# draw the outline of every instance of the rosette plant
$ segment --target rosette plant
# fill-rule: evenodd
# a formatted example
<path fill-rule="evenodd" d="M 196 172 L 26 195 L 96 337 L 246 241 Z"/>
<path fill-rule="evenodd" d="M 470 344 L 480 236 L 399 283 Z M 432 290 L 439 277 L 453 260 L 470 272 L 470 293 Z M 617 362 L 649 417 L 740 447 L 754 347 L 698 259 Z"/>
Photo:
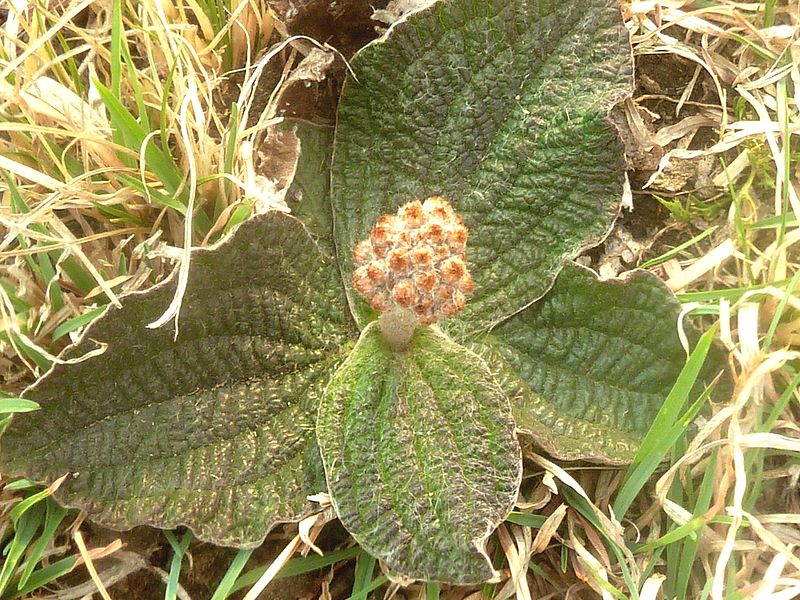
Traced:
<path fill-rule="evenodd" d="M 164 311 L 177 288 L 174 280 L 125 298 L 122 309 L 110 308 L 65 355 L 73 359 L 106 344 L 104 353 L 57 365 L 25 393 L 42 409 L 13 419 L 0 441 L 3 473 L 47 483 L 69 473 L 55 496 L 64 506 L 84 508 L 95 521 L 120 530 L 144 523 L 165 529 L 185 524 L 201 539 L 221 545 L 251 547 L 260 544 L 274 523 L 300 520 L 313 508 L 306 497 L 326 489 L 344 526 L 363 547 L 397 573 L 413 578 L 456 583 L 479 582 L 494 575 L 485 552 L 486 540 L 514 506 L 521 479 L 520 435 L 557 459 L 624 463 L 631 459 L 686 359 L 675 327 L 679 303 L 654 275 L 636 271 L 619 280 L 603 281 L 570 260 L 607 236 L 619 212 L 625 177 L 623 148 L 607 112 L 632 91 L 632 49 L 615 0 L 444 0 L 406 18 L 355 56 L 341 96 L 335 133 L 306 123 L 292 123 L 303 148 L 289 199 L 292 214 L 273 212 L 254 217 L 216 248 L 194 250 L 176 336 L 172 325 L 148 328 Z M 462 280 L 457 305 L 413 323 L 403 344 L 390 343 L 378 322 L 378 313 L 352 286 L 365 241 L 380 217 L 415 199 L 443 196 L 461 216 L 469 234 L 465 261 L 473 280 Z"/>

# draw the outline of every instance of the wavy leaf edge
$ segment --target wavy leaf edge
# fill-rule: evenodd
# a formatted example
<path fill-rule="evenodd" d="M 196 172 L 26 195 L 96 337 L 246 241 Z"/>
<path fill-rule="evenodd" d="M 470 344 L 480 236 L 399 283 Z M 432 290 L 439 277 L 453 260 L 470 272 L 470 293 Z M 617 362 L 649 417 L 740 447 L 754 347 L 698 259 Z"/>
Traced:
<path fill-rule="evenodd" d="M 37 391 L 39 387 L 48 383 L 50 378 L 61 369 L 97 357 L 110 349 L 110 343 L 95 350 L 90 350 L 77 357 L 64 358 L 87 342 L 97 345 L 92 338 L 93 332 L 123 311 L 128 300 L 148 297 L 176 284 L 179 277 L 179 263 L 165 278 L 146 289 L 133 291 L 119 296 L 120 306 L 109 304 L 104 311 L 88 324 L 76 338 L 59 353 L 57 360 L 19 395 L 24 398 Z M 191 524 L 189 518 L 179 516 L 173 519 L 136 519 L 132 522 L 123 522 L 94 511 L 89 515 L 92 521 L 114 531 L 125 532 L 141 525 L 158 529 L 172 529 L 176 527 L 186 527 L 199 540 L 222 546 L 251 549 L 262 545 L 270 531 L 277 525 L 283 523 L 297 523 L 320 510 L 320 506 L 308 499 L 302 511 L 289 516 L 277 516 L 265 525 L 263 534 L 257 539 L 227 543 L 221 542 L 215 536 L 202 534 L 202 526 Z M 208 247 L 193 247 L 191 251 L 190 268 L 196 258 L 214 253 L 236 243 L 236 235 L 246 235 L 248 229 L 257 227 L 263 222 L 270 220 L 284 220 L 299 225 L 308 239 L 318 251 L 321 259 L 325 254 L 315 238 L 301 218 L 279 210 L 270 210 L 252 216 L 238 225 L 222 239 Z M 63 484 L 69 480 L 69 472 L 60 478 L 34 479 L 33 483 L 51 487 L 56 480 L 59 485 L 53 489 L 53 498 L 64 508 L 74 510 L 86 510 L 87 502 L 67 501 L 62 488 Z M 6 419 L 0 434 L 1 438 L 18 415 L 13 415 Z M 321 460 L 316 442 L 316 436 L 312 434 L 316 456 L 313 460 L 317 461 L 323 477 Z M 352 344 L 339 358 L 330 373 L 334 372 L 352 349 Z M 16 472 L 10 470 L 3 473 L 5 477 L 28 477 L 24 471 Z M 171 319 L 154 329 L 169 328 L 175 321 Z M 345 302 L 342 307 L 348 318 L 352 318 Z M 0 456 L 0 462 L 5 462 Z"/>

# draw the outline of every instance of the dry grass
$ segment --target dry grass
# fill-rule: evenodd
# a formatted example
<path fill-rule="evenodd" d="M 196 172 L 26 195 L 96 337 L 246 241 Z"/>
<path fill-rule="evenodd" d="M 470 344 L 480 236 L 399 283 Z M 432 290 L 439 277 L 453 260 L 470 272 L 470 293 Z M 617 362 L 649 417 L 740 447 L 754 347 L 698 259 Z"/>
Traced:
<path fill-rule="evenodd" d="M 69 3 L 11 2 L 5 16 L 0 83 L 0 167 L 3 171 L 1 221 L 5 232 L 0 245 L 3 284 L 0 306 L 4 334 L 0 362 L 6 389 L 18 389 L 45 368 L 70 332 L 84 323 L 79 317 L 90 308 L 117 300 L 118 295 L 146 287 L 163 277 L 176 261 L 186 267 L 190 246 L 210 243 L 254 211 L 285 207 L 278 184 L 257 173 L 258 149 L 267 128 L 275 123 L 276 89 L 263 112 L 250 111 L 257 94 L 272 92 L 259 84 L 267 66 L 291 68 L 280 48 L 262 54 L 273 34 L 275 23 L 263 3 L 242 2 L 227 21 L 215 22 L 212 1 L 203 11 L 198 3 L 186 8 L 167 2 L 102 3 L 87 1 Z M 229 82 L 232 73 L 243 79 L 240 91 Z M 219 107 L 234 104 L 237 110 L 221 112 Z"/>
<path fill-rule="evenodd" d="M 800 124 L 800 6 L 795 2 L 701 2 L 652 0 L 635 2 L 626 9 L 637 57 L 679 58 L 692 74 L 680 92 L 651 90 L 624 106 L 632 140 L 659 164 L 649 181 L 651 191 L 669 190 L 674 211 L 680 205 L 696 230 L 717 227 L 695 243 L 652 263 L 686 304 L 687 312 L 718 324 L 718 337 L 728 350 L 735 379 L 731 398 L 716 401 L 696 432 L 681 438 L 671 452 L 667 470 L 656 475 L 624 516 L 611 512 L 625 473 L 603 469 L 564 470 L 540 457 L 529 511 L 551 506 L 550 516 L 537 530 L 509 522 L 498 537 L 509 564 L 505 580 L 491 590 L 492 598 L 604 597 L 754 598 L 775 600 L 800 596 L 799 418 L 800 310 L 798 159 Z M 228 17 L 214 3 L 126 2 L 116 11 L 97 1 L 55 2 L 13 0 L 0 13 L 4 29 L 0 59 L 0 218 L 4 231 L 0 244 L 0 367 L 6 391 L 16 393 L 56 359 L 57 351 L 104 305 L 124 293 L 151 285 L 177 265 L 185 268 L 189 246 L 211 243 L 252 212 L 282 206 L 284 186 L 258 168 L 257 149 L 276 120 L 277 101 L 299 55 L 311 47 L 291 41 L 263 1 L 240 2 Z M 400 598 L 439 597 L 437 588 L 391 586 Z M 480 598 L 479 592 L 441 591 L 442 598 Z M 313 540 L 294 537 L 283 559 Z M 251 110 L 257 96 L 269 96 L 264 112 Z M 240 93 L 228 84 L 231 71 L 243 82 Z M 709 206 L 723 206 L 727 212 L 708 220 Z M 170 152 L 154 152 L 153 137 Z M 234 98 L 238 110 L 220 110 Z M 127 107 L 135 117 L 132 124 L 120 107 Z M 258 84 L 268 71 L 270 86 Z"/>
<path fill-rule="evenodd" d="M 691 481 L 698 482 L 713 468 L 713 488 L 710 505 L 703 511 L 697 556 L 709 583 L 702 587 L 716 600 L 737 592 L 741 597 L 788 598 L 800 594 L 800 556 L 794 548 L 800 539 L 798 526 L 797 454 L 800 448 L 796 370 L 800 356 L 797 284 L 799 276 L 800 206 L 796 184 L 798 180 L 797 143 L 792 149 L 792 136 L 800 132 L 800 45 L 800 4 L 734 3 L 693 10 L 682 2 L 665 3 L 651 10 L 644 1 L 631 9 L 642 26 L 636 40 L 637 53 L 674 53 L 695 63 L 694 85 L 702 74 L 712 80 L 720 104 L 702 109 L 718 121 L 719 140 L 708 148 L 693 150 L 685 137 L 661 160 L 662 171 L 670 162 L 712 156 L 724 166 L 712 179 L 713 184 L 732 198 L 725 225 L 726 232 L 705 253 L 670 262 L 669 282 L 675 291 L 742 289 L 744 293 L 683 297 L 709 312 L 718 312 L 721 341 L 729 351 L 736 384 L 730 401 L 714 404 L 713 413 L 654 486 L 658 510 L 646 510 L 635 525 L 650 538 L 669 521 L 682 526 L 698 515 L 697 507 L 671 498 L 670 489 L 680 489 L 688 500 Z M 676 115 L 691 95 L 691 85 L 676 102 Z"/>
<path fill-rule="evenodd" d="M 729 350 L 735 386 L 730 398 L 717 400 L 695 434 L 677 442 L 667 471 L 655 478 L 651 493 L 642 493 L 625 520 L 599 527 L 605 537 L 621 535 L 645 543 L 629 555 L 609 557 L 608 546 L 578 514 L 567 514 L 576 575 L 603 597 L 760 598 L 791 598 L 800 595 L 800 528 L 798 488 L 800 439 L 798 424 L 799 299 L 797 294 L 800 229 L 797 134 L 800 130 L 800 45 L 800 5 L 769 3 L 704 3 L 701 8 L 684 1 L 642 1 L 629 7 L 636 54 L 679 57 L 695 71 L 679 95 L 660 98 L 673 112 L 658 114 L 646 108 L 654 93 L 633 100 L 624 108 L 635 137 L 644 150 L 664 153 L 648 185 L 669 187 L 672 175 L 688 164 L 693 172 L 711 163 L 703 184 L 706 197 L 688 210 L 698 230 L 709 226 L 702 208 L 726 197 L 731 204 L 709 236 L 661 264 L 663 276 L 686 304 L 686 311 L 718 322 L 720 342 Z M 622 481 L 618 474 L 582 471 L 577 475 L 600 514 L 607 515 Z M 702 84 L 713 94 L 714 100 L 693 101 Z M 691 198 L 691 183 L 673 195 L 680 200 Z M 562 487 L 569 484 L 564 473 L 549 467 Z M 714 136 L 710 143 L 695 142 L 710 130 Z"/>

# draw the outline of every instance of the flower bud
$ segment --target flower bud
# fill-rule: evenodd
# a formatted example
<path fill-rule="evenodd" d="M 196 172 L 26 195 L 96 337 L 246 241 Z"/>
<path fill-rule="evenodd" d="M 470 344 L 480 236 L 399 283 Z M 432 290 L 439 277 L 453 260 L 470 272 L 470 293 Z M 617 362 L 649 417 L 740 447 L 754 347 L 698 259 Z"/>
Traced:
<path fill-rule="evenodd" d="M 435 195 L 422 202 L 415 200 L 400 207 L 396 215 L 385 215 L 380 218 L 367 239 L 358 244 L 353 251 L 353 259 L 356 269 L 353 274 L 353 287 L 366 298 L 372 307 L 380 312 L 405 311 L 423 325 L 434 324 L 440 317 L 452 317 L 465 307 L 466 296 L 474 291 L 475 286 L 466 264 L 465 246 L 469 234 L 463 221 L 444 198 Z M 394 324 L 387 329 L 397 329 L 396 324 L 407 322 L 402 319 L 388 319 Z"/>

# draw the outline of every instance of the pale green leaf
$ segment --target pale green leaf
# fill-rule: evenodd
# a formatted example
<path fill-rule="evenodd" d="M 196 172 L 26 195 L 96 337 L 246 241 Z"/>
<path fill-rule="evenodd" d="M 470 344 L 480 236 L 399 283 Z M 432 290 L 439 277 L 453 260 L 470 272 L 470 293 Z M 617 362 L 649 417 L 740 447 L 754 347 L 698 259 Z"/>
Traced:
<path fill-rule="evenodd" d="M 492 576 L 493 570 L 484 551 L 486 538 L 507 515 L 515 502 L 521 474 L 520 452 L 507 396 L 499 389 L 481 358 L 429 328 L 418 328 L 407 351 L 394 353 L 385 342 L 376 322 L 363 332 L 359 343 L 331 380 L 321 403 L 317 426 L 318 437 L 332 499 L 342 523 L 367 552 L 383 560 L 389 568 L 411 578 L 456 583 L 479 582 Z"/>

